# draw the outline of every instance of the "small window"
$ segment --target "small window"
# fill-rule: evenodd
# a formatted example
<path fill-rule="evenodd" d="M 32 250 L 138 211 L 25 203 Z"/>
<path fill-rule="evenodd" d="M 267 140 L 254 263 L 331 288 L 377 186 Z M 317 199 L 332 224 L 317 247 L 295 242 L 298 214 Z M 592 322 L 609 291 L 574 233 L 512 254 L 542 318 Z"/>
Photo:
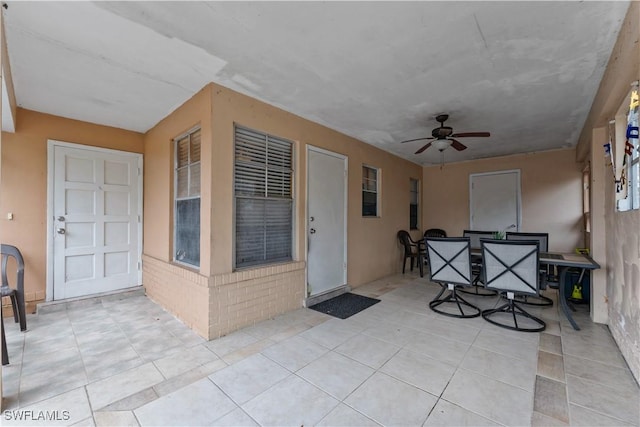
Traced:
<path fill-rule="evenodd" d="M 363 166 L 362 173 L 363 171 L 362 186 L 362 216 L 372 216 L 374 217 L 379 216 L 379 170 L 375 168 L 367 166 Z"/>
<path fill-rule="evenodd" d="M 419 208 L 419 181 L 411 178 L 410 181 L 410 215 L 409 219 L 410 223 L 410 229 L 414 230 L 419 228 L 418 216 Z"/>
<path fill-rule="evenodd" d="M 174 261 L 182 262 L 199 268 L 200 262 L 200 167 L 201 130 L 197 129 L 175 140 L 174 199 Z"/>

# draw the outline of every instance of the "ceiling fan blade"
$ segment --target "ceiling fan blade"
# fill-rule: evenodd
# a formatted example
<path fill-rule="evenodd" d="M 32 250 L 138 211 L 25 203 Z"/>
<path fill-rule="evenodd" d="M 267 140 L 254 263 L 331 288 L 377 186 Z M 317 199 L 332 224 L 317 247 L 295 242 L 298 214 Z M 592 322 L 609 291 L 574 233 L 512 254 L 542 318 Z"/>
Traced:
<path fill-rule="evenodd" d="M 432 142 L 429 142 L 421 148 L 415 152 L 415 154 L 419 154 L 426 150 L 427 149 L 432 145 Z"/>
<path fill-rule="evenodd" d="M 462 151 L 466 149 L 468 147 L 454 139 L 449 138 L 449 140 L 451 143 L 450 145 L 455 149 L 458 151 Z"/>
<path fill-rule="evenodd" d="M 415 141 L 426 140 L 435 139 L 432 137 L 426 137 L 422 138 L 420 138 L 412 139 L 399 142 L 401 143 L 413 142 Z"/>
<path fill-rule="evenodd" d="M 451 137 L 490 137 L 490 133 L 488 132 L 465 132 L 463 133 L 456 133 L 451 135 Z"/>

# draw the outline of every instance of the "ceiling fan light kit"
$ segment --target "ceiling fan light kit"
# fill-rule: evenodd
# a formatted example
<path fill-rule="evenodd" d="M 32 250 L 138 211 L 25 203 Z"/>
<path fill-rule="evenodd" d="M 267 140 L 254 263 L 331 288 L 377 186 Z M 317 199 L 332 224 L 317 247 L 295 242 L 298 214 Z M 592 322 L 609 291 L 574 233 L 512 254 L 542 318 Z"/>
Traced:
<path fill-rule="evenodd" d="M 439 127 L 433 129 L 430 137 L 419 138 L 402 141 L 400 143 L 404 143 L 422 140 L 435 140 L 428 143 L 416 151 L 415 154 L 419 154 L 432 146 L 441 152 L 442 152 L 450 146 L 459 151 L 465 150 L 468 147 L 453 138 L 470 137 L 490 137 L 490 132 L 474 132 L 454 133 L 452 127 L 448 126 L 444 126 L 444 122 L 449 118 L 449 114 L 440 114 L 435 117 L 436 121 L 440 123 Z"/>
<path fill-rule="evenodd" d="M 443 151 L 451 145 L 447 139 L 438 139 L 432 143 L 433 146 L 440 151 Z"/>

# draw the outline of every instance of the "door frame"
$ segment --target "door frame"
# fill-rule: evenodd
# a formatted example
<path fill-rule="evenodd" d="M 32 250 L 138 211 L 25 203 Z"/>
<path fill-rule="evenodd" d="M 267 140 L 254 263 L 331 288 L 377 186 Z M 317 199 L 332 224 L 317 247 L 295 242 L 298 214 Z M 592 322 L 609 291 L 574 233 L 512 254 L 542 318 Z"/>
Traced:
<path fill-rule="evenodd" d="M 306 188 L 305 225 L 306 223 L 304 244 L 305 252 L 305 258 L 307 265 L 305 275 L 305 301 L 312 299 L 318 302 L 322 299 L 322 295 L 330 294 L 343 287 L 347 287 L 348 253 L 347 239 L 348 225 L 348 196 L 349 192 L 348 187 L 348 157 L 345 155 L 307 144 L 306 149 Z M 343 234 L 344 238 L 343 243 L 344 253 L 343 266 L 343 284 L 336 288 L 314 296 L 309 295 L 308 285 L 309 281 L 308 257 L 310 220 L 309 219 L 309 184 L 310 180 L 309 155 L 311 151 L 331 156 L 343 160 L 344 168 L 344 227 Z"/>
<path fill-rule="evenodd" d="M 143 155 L 140 153 L 129 152 L 56 140 L 47 139 L 47 207 L 46 211 L 47 219 L 47 234 L 46 243 L 47 247 L 46 262 L 46 288 L 45 301 L 49 302 L 54 300 L 54 216 L 53 212 L 54 204 L 54 186 L 55 148 L 59 147 L 83 150 L 106 154 L 113 154 L 136 158 L 139 175 L 137 188 L 138 194 L 138 205 L 136 208 L 139 219 L 139 224 L 137 236 L 138 242 L 138 250 L 137 257 L 140 268 L 138 270 L 137 278 L 138 286 L 142 285 L 143 217 Z"/>
<path fill-rule="evenodd" d="M 515 173 L 517 182 L 517 191 L 516 200 L 517 218 L 516 231 L 520 231 L 522 220 L 521 188 L 521 169 L 512 169 L 511 170 L 491 171 L 493 172 L 475 173 L 469 174 L 469 225 L 471 230 L 474 230 L 473 221 L 474 212 L 473 209 L 473 178 L 477 176 L 496 175 L 510 174 Z"/>

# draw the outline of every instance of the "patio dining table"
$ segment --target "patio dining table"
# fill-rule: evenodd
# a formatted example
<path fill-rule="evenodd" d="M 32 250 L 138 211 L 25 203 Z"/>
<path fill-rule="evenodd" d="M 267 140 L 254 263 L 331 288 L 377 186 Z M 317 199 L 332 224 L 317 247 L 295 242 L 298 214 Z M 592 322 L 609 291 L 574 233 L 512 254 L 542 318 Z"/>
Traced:
<path fill-rule="evenodd" d="M 600 269 L 600 265 L 589 256 L 585 254 L 575 253 L 570 253 L 540 252 L 540 264 L 556 266 L 558 268 L 559 284 L 559 301 L 563 312 L 572 326 L 576 330 L 580 330 L 580 328 L 573 318 L 566 296 L 570 289 L 571 284 L 569 280 L 569 271 L 573 268 L 588 270 Z"/>

